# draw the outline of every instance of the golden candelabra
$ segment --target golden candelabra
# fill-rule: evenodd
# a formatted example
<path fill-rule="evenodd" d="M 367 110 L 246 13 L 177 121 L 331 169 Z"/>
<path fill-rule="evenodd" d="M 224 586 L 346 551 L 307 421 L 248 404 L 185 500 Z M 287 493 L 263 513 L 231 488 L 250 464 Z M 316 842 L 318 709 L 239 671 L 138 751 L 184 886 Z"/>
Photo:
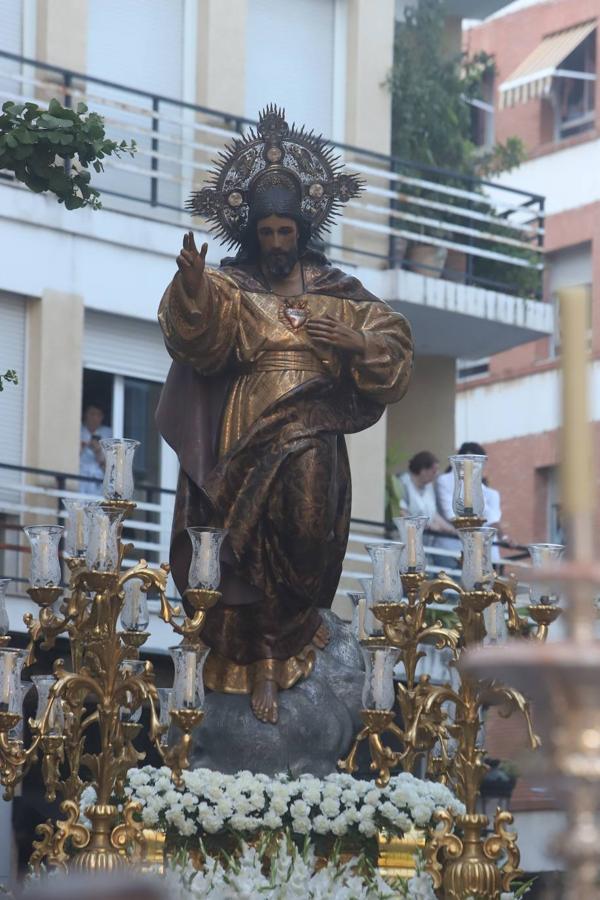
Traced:
<path fill-rule="evenodd" d="M 8 799 L 33 763 L 40 758 L 47 800 L 60 796 L 63 818 L 38 827 L 41 840 L 35 841 L 31 862 L 35 870 L 43 864 L 86 870 L 106 870 L 124 865 L 128 847 L 141 840 L 142 830 L 132 805 L 126 806 L 120 823 L 113 797 L 122 795 L 126 772 L 144 758 L 134 744 L 143 727 L 138 720 L 143 705 L 149 710 L 148 736 L 177 781 L 188 764 L 193 731 L 203 719 L 201 666 L 208 651 L 199 640 L 207 612 L 221 595 L 211 586 L 191 587 L 184 595 L 192 615 L 184 615 L 166 599 L 168 567 L 150 568 L 145 560 L 123 569 L 124 556 L 132 547 L 121 542 L 123 520 L 133 514 L 134 502 L 109 497 L 106 484 L 112 476 L 120 485 L 127 476 L 126 453 L 132 441 L 106 441 L 107 469 L 104 502 L 80 503 L 78 510 L 69 509 L 68 532 L 72 548 L 75 533 L 79 531 L 78 553 L 86 545 L 86 555 L 67 558 L 70 580 L 68 591 L 59 587 L 58 541 L 63 530 L 58 526 L 37 526 L 26 529 L 32 545 L 32 586 L 28 592 L 40 612 L 24 616 L 31 641 L 27 651 L 0 648 L 0 779 Z M 160 702 L 150 661 L 139 661 L 139 650 L 148 638 L 148 616 L 141 615 L 149 589 L 160 598 L 160 615 L 183 640 L 172 652 L 175 663 L 175 681 L 168 710 Z M 54 663 L 53 676 L 37 677 L 38 713 L 29 721 L 31 740 L 28 747 L 18 731 L 22 716 L 18 706 L 21 668 L 34 663 L 37 644 L 48 650 L 63 635 L 70 644 L 71 671 L 60 658 Z M 96 789 L 96 801 L 85 811 L 90 824 L 79 821 L 82 790 L 90 783 Z M 218 572 L 218 532 L 203 555 Z M 127 618 L 128 626 L 119 631 L 119 617 Z"/>
<path fill-rule="evenodd" d="M 374 584 L 371 611 L 384 634 L 361 639 L 367 665 L 366 683 L 373 680 L 377 665 L 368 659 L 378 653 L 402 664 L 404 681 L 397 684 L 395 697 L 365 687 L 361 716 L 364 724 L 347 756 L 338 766 L 351 773 L 357 770 L 356 756 L 360 743 L 368 741 L 372 769 L 378 772 L 377 784 L 385 787 L 394 768 L 413 771 L 418 760 L 423 757 L 428 777 L 450 784 L 466 807 L 463 816 L 442 811 L 425 849 L 428 871 L 445 898 L 456 900 L 479 896 L 497 900 L 519 873 L 519 856 L 516 833 L 507 827 L 513 821 L 510 812 L 498 809 L 491 827 L 487 816 L 478 811 L 479 790 L 487 769 L 482 738 L 482 712 L 489 705 L 498 705 L 504 718 L 518 709 L 525 718 L 532 749 L 540 744 L 533 730 L 528 702 L 519 691 L 487 678 L 480 679 L 461 671 L 458 686 L 432 684 L 429 675 L 417 675 L 417 663 L 425 654 L 422 647 L 433 644 L 437 650 L 450 649 L 454 663 L 467 648 L 486 643 L 503 643 L 507 634 L 523 637 L 529 632 L 529 618 L 535 624 L 529 635 L 537 645 L 546 639 L 549 627 L 562 611 L 543 593 L 527 608 L 528 619 L 521 618 L 516 607 L 517 580 L 498 577 L 493 572 L 490 555 L 493 530 L 482 528 L 483 520 L 473 515 L 460 516 L 453 521 L 464 545 L 462 586 L 442 572 L 430 580 L 425 576 L 425 557 L 419 533 L 419 517 L 396 520 L 401 530 L 402 593 L 406 599 L 379 602 Z M 456 626 L 447 627 L 432 617 L 431 604 L 440 604 L 446 591 L 458 595 Z M 399 749 L 384 745 L 384 734 L 392 735 Z M 457 489 L 464 491 L 464 473 L 459 474 Z M 378 576 L 374 558 L 374 580 Z M 396 708 L 401 722 L 396 723 Z"/>

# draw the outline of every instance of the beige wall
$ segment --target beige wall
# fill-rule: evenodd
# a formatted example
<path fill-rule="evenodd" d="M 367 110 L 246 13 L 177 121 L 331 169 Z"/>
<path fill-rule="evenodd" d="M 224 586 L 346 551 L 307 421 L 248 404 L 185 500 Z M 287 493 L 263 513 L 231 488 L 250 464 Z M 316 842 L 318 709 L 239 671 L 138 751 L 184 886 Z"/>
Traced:
<path fill-rule="evenodd" d="M 83 326 L 84 318 L 83 298 L 77 295 L 45 290 L 40 300 L 33 301 L 28 310 L 27 333 L 27 408 L 26 465 L 66 472 L 78 472 L 81 410 Z"/>
<path fill-rule="evenodd" d="M 348 0 L 346 130 L 346 142 L 378 152 L 389 153 L 391 129 L 391 95 L 383 84 L 391 68 L 393 60 L 394 25 L 394 0 Z"/>
<path fill-rule="evenodd" d="M 386 412 L 378 423 L 365 431 L 346 437 L 351 468 L 353 498 L 352 507 L 352 516 L 382 522 L 384 514 L 386 437 Z"/>
<path fill-rule="evenodd" d="M 37 0 L 37 56 L 40 61 L 82 72 L 86 71 L 87 0 Z"/>
<path fill-rule="evenodd" d="M 247 0 L 200 0 L 198 7 L 197 71 L 197 104 L 240 115 L 244 113 Z"/>
<path fill-rule="evenodd" d="M 439 457 L 442 469 L 446 464 L 447 456 L 454 452 L 455 429 L 454 425 L 455 405 L 455 361 L 451 358 L 421 355 L 416 358 L 413 376 L 407 394 L 401 402 L 388 408 L 387 430 L 388 450 L 389 454 L 400 461 L 401 468 L 405 469 L 409 459 L 419 450 L 429 450 Z"/>

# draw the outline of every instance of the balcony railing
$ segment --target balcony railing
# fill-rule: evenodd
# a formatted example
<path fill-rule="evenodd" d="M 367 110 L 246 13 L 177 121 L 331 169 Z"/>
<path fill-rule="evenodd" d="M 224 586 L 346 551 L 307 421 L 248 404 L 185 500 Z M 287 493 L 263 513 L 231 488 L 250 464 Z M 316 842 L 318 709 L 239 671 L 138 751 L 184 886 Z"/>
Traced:
<path fill-rule="evenodd" d="M 362 196 L 349 204 L 342 222 L 334 227 L 325 248 L 331 258 L 346 265 L 379 268 L 405 268 L 427 275 L 530 297 L 540 297 L 543 265 L 544 199 L 538 195 L 343 144 L 335 144 L 348 167 L 365 177 L 366 189 Z M 65 105 L 82 101 L 105 118 L 108 134 L 115 139 L 134 139 L 139 147 L 135 157 L 106 161 L 106 172 L 95 179 L 96 186 L 104 193 L 104 206 L 189 226 L 189 215 L 183 208 L 190 191 L 200 186 L 222 144 L 256 123 L 249 119 L 140 90 L 0 51 L 0 100 L 47 102 L 54 96 Z"/>

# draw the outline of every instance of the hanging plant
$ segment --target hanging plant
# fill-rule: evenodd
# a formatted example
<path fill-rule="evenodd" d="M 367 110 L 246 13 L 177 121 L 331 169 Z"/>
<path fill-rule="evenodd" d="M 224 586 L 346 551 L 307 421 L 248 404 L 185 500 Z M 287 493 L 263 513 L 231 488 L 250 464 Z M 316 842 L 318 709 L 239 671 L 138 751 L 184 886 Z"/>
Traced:
<path fill-rule="evenodd" d="M 85 103 L 79 103 L 76 109 L 62 106 L 56 99 L 51 99 L 47 110 L 32 102 L 21 104 L 8 101 L 3 104 L 0 119 L 0 170 L 12 172 L 15 178 L 36 193 L 52 193 L 68 210 L 89 206 L 93 209 L 101 208 L 99 191 L 90 185 L 91 177 L 90 166 L 98 173 L 103 171 L 103 160 L 109 156 L 120 157 L 124 152 L 133 155 L 136 150 L 135 142 L 113 141 L 106 137 L 103 118 L 95 112 L 89 113 Z"/>

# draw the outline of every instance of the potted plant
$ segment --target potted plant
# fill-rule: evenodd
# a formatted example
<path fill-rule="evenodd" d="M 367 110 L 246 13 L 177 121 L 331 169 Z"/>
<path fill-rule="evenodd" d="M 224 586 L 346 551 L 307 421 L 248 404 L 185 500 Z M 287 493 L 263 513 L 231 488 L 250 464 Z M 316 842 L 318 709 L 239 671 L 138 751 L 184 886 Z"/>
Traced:
<path fill-rule="evenodd" d="M 483 99 L 484 82 L 496 71 L 493 57 L 483 52 L 470 58 L 459 55 L 449 56 L 445 44 L 444 23 L 445 19 L 444 0 L 420 0 L 416 6 L 405 9 L 405 18 L 396 24 L 394 64 L 386 82 L 392 96 L 392 153 L 401 160 L 423 166 L 423 170 L 409 173 L 415 177 L 477 192 L 477 179 L 512 169 L 524 160 L 524 148 L 519 138 L 513 137 L 482 152 L 471 137 L 471 109 L 468 100 Z M 436 213 L 418 201 L 423 199 L 464 208 L 471 202 L 442 193 L 436 195 L 435 190 L 410 186 L 410 193 L 398 208 L 406 217 L 402 222 L 403 231 L 415 232 L 407 251 L 410 267 L 429 275 L 444 274 L 455 280 L 466 269 L 466 254 L 435 243 L 436 239 L 447 240 L 452 224 L 465 224 L 464 216 L 452 217 L 452 213 L 442 213 L 446 229 L 417 222 L 418 218 L 434 218 Z"/>

